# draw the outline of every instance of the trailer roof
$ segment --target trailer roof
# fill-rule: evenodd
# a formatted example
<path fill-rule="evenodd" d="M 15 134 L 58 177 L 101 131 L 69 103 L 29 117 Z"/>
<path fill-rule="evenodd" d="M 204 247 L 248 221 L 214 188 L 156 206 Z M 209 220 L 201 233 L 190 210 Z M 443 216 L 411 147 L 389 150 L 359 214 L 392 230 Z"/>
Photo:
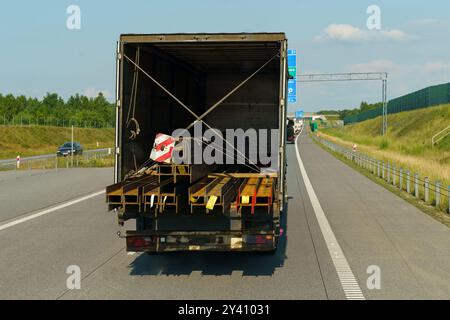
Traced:
<path fill-rule="evenodd" d="M 237 42 L 235 41 L 261 42 L 282 41 L 287 39 L 285 33 L 280 32 L 278 33 L 195 33 L 187 34 L 189 33 L 167 34 L 123 34 L 119 37 L 121 42 L 132 43 L 167 42 Z"/>
<path fill-rule="evenodd" d="M 208 37 L 208 40 L 204 40 L 193 41 L 194 34 L 184 35 L 165 35 L 162 41 L 158 40 L 159 35 L 123 35 L 121 38 L 126 46 L 133 47 L 139 47 L 142 51 L 163 57 L 167 59 L 172 59 L 194 68 L 197 72 L 253 72 L 279 53 L 281 47 L 279 39 L 285 39 L 283 34 L 236 34 L 194 35 L 203 38 Z M 275 62 L 265 68 L 261 73 L 277 73 L 279 70 L 279 63 Z M 244 41 L 238 40 L 245 37 Z"/>

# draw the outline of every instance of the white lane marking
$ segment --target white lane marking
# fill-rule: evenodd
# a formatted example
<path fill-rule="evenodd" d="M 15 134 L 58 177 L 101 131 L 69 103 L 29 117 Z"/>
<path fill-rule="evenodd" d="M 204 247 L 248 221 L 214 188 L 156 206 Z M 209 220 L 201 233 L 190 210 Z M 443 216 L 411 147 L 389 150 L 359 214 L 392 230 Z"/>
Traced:
<path fill-rule="evenodd" d="M 334 265 L 347 300 L 366 300 L 359 285 L 338 242 L 322 208 L 307 174 L 298 149 L 298 140 L 300 136 L 298 134 L 295 144 L 297 158 L 300 169 L 306 188 L 309 197 L 322 233 Z"/>
<path fill-rule="evenodd" d="M 10 228 L 17 225 L 31 220 L 42 216 L 55 211 L 71 206 L 90 199 L 96 197 L 105 193 L 105 191 L 103 190 L 80 198 L 69 201 L 53 207 L 46 209 L 43 210 L 25 217 L 0 225 L 0 231 Z"/>

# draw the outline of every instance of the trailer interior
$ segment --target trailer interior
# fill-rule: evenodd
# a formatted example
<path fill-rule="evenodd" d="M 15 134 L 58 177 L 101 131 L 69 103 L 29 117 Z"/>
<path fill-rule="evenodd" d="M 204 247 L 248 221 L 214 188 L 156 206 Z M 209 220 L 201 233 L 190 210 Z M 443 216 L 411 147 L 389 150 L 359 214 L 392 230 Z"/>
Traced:
<path fill-rule="evenodd" d="M 172 35 L 168 37 L 152 35 L 145 36 L 123 35 L 120 40 L 118 66 L 118 86 L 120 106 L 118 110 L 117 146 L 119 150 L 116 160 L 116 183 L 107 188 L 107 201 L 110 210 L 118 211 L 120 224 L 130 219 L 136 219 L 136 231 L 127 231 L 127 249 L 135 251 L 224 250 L 232 249 L 246 251 L 246 243 L 253 245 L 251 250 L 272 250 L 279 232 L 280 196 L 281 184 L 280 173 L 284 168 L 284 154 L 278 152 L 284 143 L 281 135 L 276 138 L 276 158 L 278 171 L 264 171 L 270 165 L 262 164 L 256 155 L 256 162 L 249 160 L 259 148 L 246 142 L 245 154 L 234 151 L 235 164 L 187 164 L 159 163 L 149 160 L 156 136 L 161 133 L 169 135 L 176 129 L 188 128 L 202 115 L 218 102 L 217 106 L 203 118 L 202 129 L 212 128 L 220 130 L 224 136 L 227 129 L 267 129 L 266 139 L 258 139 L 258 145 L 264 142 L 270 155 L 272 142 L 271 129 L 282 130 L 285 122 L 280 102 L 284 97 L 283 76 L 285 61 L 282 56 L 284 34 L 269 34 L 274 40 L 266 41 L 263 36 L 243 41 L 237 35 L 221 40 L 221 36 L 204 36 Z M 222 152 L 223 162 L 227 163 L 226 156 Z"/>

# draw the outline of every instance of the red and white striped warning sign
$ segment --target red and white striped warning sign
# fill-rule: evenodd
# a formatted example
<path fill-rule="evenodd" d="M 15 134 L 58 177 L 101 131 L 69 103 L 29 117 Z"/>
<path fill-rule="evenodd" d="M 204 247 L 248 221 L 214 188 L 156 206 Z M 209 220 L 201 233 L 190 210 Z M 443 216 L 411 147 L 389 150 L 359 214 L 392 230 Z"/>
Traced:
<path fill-rule="evenodd" d="M 168 135 L 163 134 L 159 133 L 156 137 L 154 145 L 150 157 L 154 161 L 162 163 L 171 163 L 171 160 L 176 142 L 174 138 Z"/>

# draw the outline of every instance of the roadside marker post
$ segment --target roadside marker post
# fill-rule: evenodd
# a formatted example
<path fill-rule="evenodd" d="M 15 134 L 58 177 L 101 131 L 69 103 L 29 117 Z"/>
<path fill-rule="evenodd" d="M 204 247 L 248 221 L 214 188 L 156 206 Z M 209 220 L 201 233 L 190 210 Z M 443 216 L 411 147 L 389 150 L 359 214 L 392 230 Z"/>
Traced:
<path fill-rule="evenodd" d="M 389 185 L 391 181 L 390 172 L 391 174 L 391 166 L 389 162 L 388 161 L 387 168 L 387 181 Z"/>
<path fill-rule="evenodd" d="M 19 154 L 16 158 L 16 168 L 19 169 L 20 169 L 20 163 L 21 159 Z"/>
<path fill-rule="evenodd" d="M 400 177 L 399 185 L 399 189 L 402 190 L 403 190 L 403 168 L 400 168 L 399 179 Z"/>
<path fill-rule="evenodd" d="M 406 171 L 407 179 L 407 184 L 406 189 L 407 187 L 407 193 L 410 194 L 411 194 L 410 183 L 410 171 L 408 170 Z"/>
<path fill-rule="evenodd" d="M 393 170 L 392 168 L 393 172 L 393 184 L 395 188 L 397 180 L 396 178 L 397 170 L 397 169 L 395 165 L 393 165 Z"/>
<path fill-rule="evenodd" d="M 437 208 L 440 204 L 440 188 L 441 190 L 440 182 L 438 181 L 436 181 L 435 188 L 435 198 L 436 206 Z"/>

